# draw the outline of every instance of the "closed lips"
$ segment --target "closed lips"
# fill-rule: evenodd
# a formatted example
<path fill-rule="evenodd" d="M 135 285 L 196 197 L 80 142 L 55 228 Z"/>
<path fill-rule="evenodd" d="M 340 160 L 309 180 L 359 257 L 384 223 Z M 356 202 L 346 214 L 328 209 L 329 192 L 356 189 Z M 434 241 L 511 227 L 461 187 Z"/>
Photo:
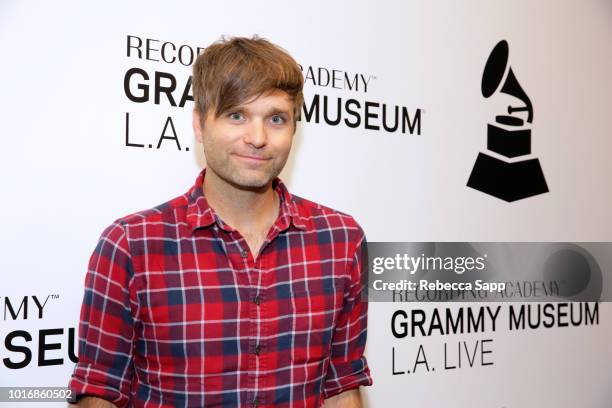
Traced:
<path fill-rule="evenodd" d="M 267 160 L 270 158 L 261 157 L 257 156 L 253 156 L 247 155 L 235 154 L 240 157 L 245 158 L 256 160 Z"/>

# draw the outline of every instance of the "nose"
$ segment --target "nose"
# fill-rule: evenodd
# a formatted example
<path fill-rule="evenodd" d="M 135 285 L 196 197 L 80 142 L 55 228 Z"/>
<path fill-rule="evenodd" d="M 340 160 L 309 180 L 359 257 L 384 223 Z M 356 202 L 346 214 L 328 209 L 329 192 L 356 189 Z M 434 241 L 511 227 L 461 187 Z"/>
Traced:
<path fill-rule="evenodd" d="M 247 131 L 244 138 L 244 142 L 251 145 L 256 148 L 260 148 L 266 145 L 267 141 L 267 130 L 263 121 L 261 120 L 253 120 L 251 125 Z"/>

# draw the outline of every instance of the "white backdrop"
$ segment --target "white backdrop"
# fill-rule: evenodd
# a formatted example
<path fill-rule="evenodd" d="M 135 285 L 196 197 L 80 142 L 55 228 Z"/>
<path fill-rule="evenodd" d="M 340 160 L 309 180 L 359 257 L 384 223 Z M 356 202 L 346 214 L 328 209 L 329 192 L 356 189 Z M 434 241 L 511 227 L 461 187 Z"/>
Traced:
<path fill-rule="evenodd" d="M 363 108 L 366 101 L 406 108 L 411 115 L 420 112 L 420 132 L 390 132 L 322 123 L 301 123 L 288 164 L 281 175 L 292 192 L 353 215 L 360 222 L 370 241 L 612 241 L 611 199 L 612 105 L 612 5 L 606 0 L 575 1 L 563 0 L 498 2 L 482 1 L 319 1 L 290 5 L 283 1 L 222 3 L 141 1 L 124 2 L 0 1 L 0 44 L 2 48 L 0 107 L 2 138 L 0 166 L 3 196 L 0 243 L 3 279 L 0 288 L 0 386 L 66 386 L 74 364 L 68 360 L 69 328 L 77 327 L 86 263 L 103 228 L 120 216 L 156 205 L 186 191 L 204 163 L 201 149 L 195 145 L 190 120 L 192 101 L 181 107 L 170 106 L 164 94 L 156 105 L 152 88 L 149 102 L 133 103 L 124 92 L 126 71 L 138 67 L 149 74 L 148 82 L 132 78 L 129 89 L 140 95 L 139 82 L 153 87 L 155 71 L 171 74 L 178 84 L 173 99 L 180 101 L 191 67 L 127 55 L 128 36 L 151 40 L 151 47 L 204 47 L 222 35 L 261 35 L 286 48 L 304 68 L 367 79 L 368 88 L 348 89 L 343 81 L 325 86 L 307 79 L 305 90 L 307 104 L 316 96 L 357 100 Z M 610 303 L 600 304 L 598 325 L 509 332 L 504 325 L 495 332 L 394 340 L 390 331 L 390 315 L 399 308 L 433 309 L 436 305 L 371 303 L 367 353 L 375 385 L 364 391 L 369 406 L 572 407 L 608 407 L 612 398 L 612 328 Z M 486 127 L 502 105 L 482 98 L 480 84 L 484 65 L 493 46 L 504 38 L 510 45 L 509 63 L 533 103 L 532 150 L 541 163 L 550 192 L 509 204 L 465 186 L 477 154 L 486 149 Z M 444 344 L 491 339 L 493 365 L 392 376 L 392 346 L 413 362 L 421 343 L 436 360 Z M 39 367 L 40 330 L 61 329 L 62 333 L 47 336 L 46 343 L 60 343 L 60 348 L 46 351 L 46 359 L 63 359 L 63 363 Z M 5 361 L 22 362 L 25 354 L 8 349 L 6 339 L 12 335 L 11 345 L 29 348 L 33 357 L 24 368 L 8 369 Z M 181 149 L 171 139 L 156 147 L 168 116 L 172 121 Z M 29 314 L 13 320 L 5 304 L 18 307 L 26 296 Z M 126 112 L 129 116 L 129 141 L 146 147 L 126 147 Z M 45 303 L 41 319 L 32 296 Z M 27 331 L 32 341 L 13 332 Z M 151 51 L 151 59 L 161 59 L 160 52 Z"/>

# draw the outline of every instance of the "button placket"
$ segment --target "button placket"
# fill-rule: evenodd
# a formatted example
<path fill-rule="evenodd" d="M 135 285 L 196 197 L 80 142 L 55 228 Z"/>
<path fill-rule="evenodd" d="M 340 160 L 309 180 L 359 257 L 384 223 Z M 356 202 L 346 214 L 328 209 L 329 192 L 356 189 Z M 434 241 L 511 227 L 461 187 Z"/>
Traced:
<path fill-rule="evenodd" d="M 259 407 L 261 403 L 261 397 L 257 394 L 261 393 L 261 389 L 264 385 L 260 376 L 254 374 L 256 365 L 261 364 L 258 360 L 261 349 L 259 342 L 261 335 L 261 321 L 258 317 L 259 312 L 258 310 L 261 300 L 259 294 L 259 278 L 257 268 L 260 261 L 254 257 L 249 257 L 250 250 L 246 249 L 247 244 L 243 237 L 238 235 L 237 241 L 238 253 L 242 262 L 242 269 L 248 278 L 249 284 L 249 295 L 252 302 L 249 313 L 253 322 L 250 330 L 249 347 L 253 356 L 249 360 L 249 367 L 251 372 L 248 382 L 253 389 L 248 397 L 249 405 L 253 407 Z"/>
<path fill-rule="evenodd" d="M 264 352 L 265 348 L 265 339 L 268 334 L 268 328 L 265 323 L 266 313 L 266 307 L 262 303 L 266 298 L 266 293 L 264 288 L 268 288 L 270 278 L 269 273 L 266 273 L 268 265 L 268 256 L 263 248 L 254 261 L 253 268 L 257 270 L 260 275 L 258 280 L 259 284 L 256 288 L 256 292 L 253 299 L 255 314 L 260 317 L 257 322 L 258 328 L 258 337 L 253 351 L 261 371 L 266 371 L 267 367 L 267 360 Z M 261 375 L 258 379 L 258 384 L 259 390 L 256 397 L 256 406 L 264 403 L 265 397 L 261 390 L 269 386 L 269 380 L 265 375 Z"/>

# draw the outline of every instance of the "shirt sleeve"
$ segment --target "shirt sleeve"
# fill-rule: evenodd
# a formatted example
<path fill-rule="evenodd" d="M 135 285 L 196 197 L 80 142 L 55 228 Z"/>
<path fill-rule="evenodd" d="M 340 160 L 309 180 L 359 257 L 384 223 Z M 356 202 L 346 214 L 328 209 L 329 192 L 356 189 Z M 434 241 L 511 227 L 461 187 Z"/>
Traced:
<path fill-rule="evenodd" d="M 367 316 L 368 304 L 363 293 L 365 289 L 365 275 L 363 271 L 363 265 L 367 265 L 367 243 L 362 230 L 358 227 L 359 235 L 350 267 L 351 284 L 348 289 L 348 295 L 345 299 L 343 309 L 336 325 L 332 340 L 331 355 L 324 386 L 324 398 L 329 398 L 342 392 L 362 386 L 372 385 L 372 380 L 367 362 L 364 355 L 367 333 Z"/>
<path fill-rule="evenodd" d="M 69 385 L 75 398 L 85 395 L 100 397 L 111 402 L 120 407 L 128 406 L 133 372 L 133 358 L 134 322 L 131 302 L 135 302 L 135 291 L 133 287 L 133 274 L 132 262 L 125 230 L 119 223 L 115 223 L 104 231 L 90 259 L 85 279 L 85 291 L 80 315 L 79 334 L 79 360 L 74 369 Z"/>

